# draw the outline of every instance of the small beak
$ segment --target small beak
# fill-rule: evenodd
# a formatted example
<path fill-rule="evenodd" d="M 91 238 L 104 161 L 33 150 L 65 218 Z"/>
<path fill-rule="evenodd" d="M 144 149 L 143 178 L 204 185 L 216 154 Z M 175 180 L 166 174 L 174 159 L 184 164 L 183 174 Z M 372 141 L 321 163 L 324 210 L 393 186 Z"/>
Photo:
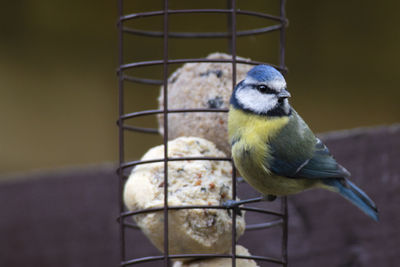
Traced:
<path fill-rule="evenodd" d="M 291 97 L 291 95 L 286 89 L 282 89 L 281 91 L 277 96 L 280 98 L 287 98 Z"/>

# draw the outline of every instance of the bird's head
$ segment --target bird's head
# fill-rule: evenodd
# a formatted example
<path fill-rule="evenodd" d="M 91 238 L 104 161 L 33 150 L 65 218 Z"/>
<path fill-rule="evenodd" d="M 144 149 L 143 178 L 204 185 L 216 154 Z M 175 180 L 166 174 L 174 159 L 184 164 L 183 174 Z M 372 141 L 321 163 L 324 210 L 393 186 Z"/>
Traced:
<path fill-rule="evenodd" d="M 231 104 L 235 107 L 255 114 L 271 116 L 288 116 L 291 112 L 291 108 L 288 102 L 288 98 L 292 95 L 286 90 L 286 82 L 281 73 L 271 66 L 265 65 L 258 65 L 250 70 L 244 80 L 238 83 L 235 88 L 231 98 Z"/>

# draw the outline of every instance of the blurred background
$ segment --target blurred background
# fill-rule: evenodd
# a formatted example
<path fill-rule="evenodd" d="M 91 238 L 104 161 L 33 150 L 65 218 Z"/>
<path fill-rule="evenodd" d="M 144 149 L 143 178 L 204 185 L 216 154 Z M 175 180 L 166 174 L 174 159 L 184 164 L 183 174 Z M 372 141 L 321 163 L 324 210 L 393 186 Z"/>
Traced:
<path fill-rule="evenodd" d="M 47 1 L 26 1 L 3 1 L 0 13 L 0 171 L 1 177 L 11 177 L 5 174 L 105 162 L 117 162 L 117 79 L 116 75 L 117 61 L 117 1 Z M 400 121 L 399 60 L 400 34 L 397 17 L 400 3 L 396 1 L 351 0 L 347 1 L 289 1 L 286 9 L 290 24 L 287 31 L 287 54 L 286 63 L 289 69 L 287 77 L 288 87 L 292 94 L 292 104 L 316 132 L 395 123 Z M 278 45 L 278 33 L 238 39 L 238 55 L 262 61 L 277 63 Z M 202 57 L 214 51 L 227 52 L 227 40 L 170 40 L 170 58 Z M 128 42 L 127 61 L 162 58 L 161 41 L 144 37 L 132 37 Z M 186 15 L 172 17 L 170 27 L 176 31 L 217 31 L 226 29 L 226 18 L 208 14 L 202 23 L 192 22 Z M 157 107 L 158 86 L 142 86 L 139 91 L 132 90 L 127 96 L 127 112 Z M 278 1 L 238 1 L 238 8 L 262 11 L 278 14 Z M 200 8 L 209 7 L 224 8 L 227 1 L 195 1 L 171 0 L 170 7 Z M 129 1 L 126 11 L 131 12 L 162 9 L 162 1 L 137 1 Z M 154 137 L 131 145 L 131 158 L 137 158 L 152 145 L 160 143 L 161 139 Z M 135 22 L 136 28 L 162 30 L 162 17 Z M 239 17 L 238 29 L 247 29 L 265 24 L 265 20 L 248 19 Z M 156 126 L 156 117 L 143 124 Z M 160 68 L 155 77 L 163 75 Z M 180 66 L 172 65 L 171 71 Z"/>
<path fill-rule="evenodd" d="M 16 0 L 1 2 L 0 15 L 0 211 L 0 266 L 56 266 L 60 267 L 115 266 L 120 259 L 117 218 L 119 197 L 116 170 L 118 158 L 118 82 L 116 71 L 118 65 L 117 0 L 105 1 Z M 354 174 L 354 181 L 375 200 L 382 216 L 378 224 L 367 218 L 344 200 L 321 190 L 289 197 L 289 262 L 297 266 L 355 267 L 366 266 L 400 266 L 398 260 L 400 241 L 398 206 L 400 195 L 399 161 L 400 157 L 400 94 L 399 89 L 400 35 L 398 19 L 399 1 L 348 0 L 334 1 L 288 0 L 286 8 L 289 23 L 286 46 L 287 84 L 292 95 L 291 103 L 316 133 L 398 123 L 394 126 L 324 135 L 333 154 Z M 237 38 L 237 55 L 255 60 L 278 64 L 279 33 Z M 224 14 L 175 14 L 169 18 L 171 32 L 217 32 L 227 30 L 228 16 Z M 228 52 L 228 41 L 224 39 L 169 39 L 169 56 L 174 59 L 204 57 L 213 52 Z M 124 41 L 125 63 L 163 58 L 162 39 L 129 35 Z M 125 87 L 125 113 L 158 108 L 159 86 L 131 84 Z M 126 160 L 138 159 L 151 147 L 162 143 L 161 136 L 127 132 L 126 137 Z M 238 8 L 279 15 L 279 0 L 237 0 Z M 169 0 L 171 9 L 194 8 L 226 8 L 227 0 L 207 0 L 199 1 Z M 163 0 L 125 0 L 125 14 L 163 9 Z M 143 30 L 162 31 L 163 17 L 149 17 L 125 23 L 130 27 Z M 273 25 L 271 21 L 245 16 L 237 16 L 238 31 Z M 136 68 L 125 72 L 136 77 L 162 79 L 162 66 Z M 131 125 L 157 128 L 156 116 L 128 120 Z M 132 236 L 132 244 L 141 244 L 134 249 L 147 255 L 148 241 Z M 263 244 L 259 249 L 275 244 L 260 234 Z M 181 65 L 170 65 L 169 72 L 176 70 Z"/>

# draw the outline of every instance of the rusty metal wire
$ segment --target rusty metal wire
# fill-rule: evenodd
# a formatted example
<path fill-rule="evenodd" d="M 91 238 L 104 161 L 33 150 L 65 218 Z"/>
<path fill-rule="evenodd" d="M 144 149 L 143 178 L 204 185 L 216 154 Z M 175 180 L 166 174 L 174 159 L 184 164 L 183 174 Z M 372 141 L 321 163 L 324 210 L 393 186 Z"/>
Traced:
<path fill-rule="evenodd" d="M 216 160 L 231 161 L 234 169 L 234 164 L 231 158 L 205 157 L 188 157 L 174 158 L 168 157 L 168 114 L 172 113 L 193 112 L 228 112 L 228 109 L 168 109 L 168 65 L 198 62 L 219 62 L 232 64 L 232 75 L 233 87 L 236 83 L 236 63 L 253 65 L 264 64 L 272 65 L 284 73 L 287 71 L 285 64 L 285 29 L 288 23 L 285 13 L 285 0 L 280 0 L 280 17 L 258 12 L 237 9 L 235 0 L 227 0 L 227 9 L 189 9 L 173 10 L 169 9 L 168 0 L 164 0 L 164 10 L 128 14 L 124 14 L 124 0 L 118 0 L 118 16 L 119 62 L 118 72 L 119 84 L 119 115 L 118 119 L 119 137 L 119 167 L 117 171 L 119 179 L 120 216 L 118 218 L 120 233 L 121 266 L 128 266 L 148 262 L 163 262 L 163 266 L 168 267 L 171 259 L 196 258 L 210 258 L 219 257 L 232 259 L 232 266 L 236 267 L 236 259 L 250 259 L 278 264 L 282 266 L 287 266 L 287 243 L 288 233 L 287 226 L 288 222 L 287 201 L 286 197 L 281 198 L 281 208 L 280 212 L 255 207 L 243 206 L 240 210 L 271 215 L 276 217 L 274 220 L 246 226 L 246 230 L 257 230 L 280 226 L 282 228 L 281 257 L 277 258 L 265 256 L 244 256 L 236 254 L 236 210 L 232 208 L 232 252 L 228 254 L 196 254 L 174 255 L 169 254 L 168 239 L 169 235 L 168 228 L 168 211 L 182 209 L 227 209 L 222 206 L 168 206 L 168 162 L 180 160 Z M 128 175 L 126 171 L 130 168 L 140 164 L 145 164 L 164 161 L 164 207 L 146 209 L 134 211 L 125 211 L 122 199 L 123 187 Z M 124 221 L 126 218 L 134 215 L 161 211 L 164 213 L 164 254 L 160 256 L 149 256 L 131 259 L 126 258 L 126 228 L 139 229 L 136 224 Z M 163 113 L 164 119 L 164 158 L 149 160 L 125 161 L 125 148 L 124 131 L 130 131 L 153 134 L 158 134 L 158 129 L 140 127 L 129 125 L 124 122 L 133 118 Z M 192 58 L 186 59 L 170 59 L 168 54 L 169 38 L 225 38 L 229 40 L 229 48 L 232 59 L 223 59 Z M 263 34 L 279 30 L 280 38 L 279 66 L 264 62 L 240 60 L 236 58 L 236 41 L 238 37 Z M 191 13 L 206 13 L 229 14 L 227 32 L 169 32 L 169 16 L 176 14 L 188 14 Z M 157 110 L 146 110 L 130 113 L 124 113 L 124 86 L 126 82 L 133 83 L 156 85 L 163 85 L 164 103 L 164 108 Z M 137 35 L 163 39 L 163 59 L 154 60 L 124 63 L 124 36 L 128 34 Z M 163 32 L 147 31 L 124 26 L 124 22 L 152 16 L 163 16 Z M 237 32 L 237 14 L 262 18 L 276 22 L 275 25 Z M 123 72 L 130 69 L 158 65 L 163 66 L 163 79 L 159 80 L 130 76 Z M 232 196 L 234 200 L 237 194 L 236 181 L 236 172 L 232 171 Z"/>

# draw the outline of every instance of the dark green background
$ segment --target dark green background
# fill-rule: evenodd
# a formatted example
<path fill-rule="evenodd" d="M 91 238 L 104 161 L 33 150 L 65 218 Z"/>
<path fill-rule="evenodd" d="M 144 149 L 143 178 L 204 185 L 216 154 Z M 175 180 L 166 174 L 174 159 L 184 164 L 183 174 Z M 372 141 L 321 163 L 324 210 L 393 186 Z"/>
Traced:
<path fill-rule="evenodd" d="M 117 65 L 117 1 L 44 0 L 40 1 L 21 1 L 3 1 L 0 17 L 0 173 L 14 172 L 117 160 L 117 80 L 115 72 Z M 292 104 L 316 132 L 392 123 L 400 121 L 399 58 L 400 33 L 398 19 L 399 1 L 310 1 L 288 0 L 287 13 L 290 23 L 287 33 L 287 65 L 290 71 L 287 77 L 288 87 L 292 94 Z M 238 40 L 238 55 L 277 64 L 278 46 L 278 33 L 253 37 L 245 37 Z M 227 51 L 227 40 L 182 40 L 172 39 L 170 43 L 170 58 L 201 57 L 215 51 Z M 175 31 L 223 31 L 226 27 L 227 16 L 223 15 L 180 15 L 171 17 L 170 28 Z M 157 59 L 162 57 L 162 42 L 158 39 L 139 37 L 128 37 L 125 44 L 127 61 Z M 155 108 L 159 90 L 157 86 L 127 86 L 126 112 Z M 150 137 L 129 133 L 127 137 L 128 158 L 137 158 L 151 146 L 161 142 L 160 137 Z M 278 0 L 262 1 L 240 0 L 238 8 L 270 12 L 278 15 Z M 225 0 L 203 1 L 171 1 L 170 9 L 187 8 L 225 8 Z M 162 9 L 162 1 L 130 1 L 126 13 Z M 141 29 L 162 30 L 162 17 L 133 22 L 128 24 Z M 246 29 L 272 24 L 263 20 L 239 16 L 238 29 Z M 134 74 L 153 78 L 162 77 L 161 68 L 142 68 Z M 138 122 L 142 125 L 156 125 L 154 116 Z"/>

